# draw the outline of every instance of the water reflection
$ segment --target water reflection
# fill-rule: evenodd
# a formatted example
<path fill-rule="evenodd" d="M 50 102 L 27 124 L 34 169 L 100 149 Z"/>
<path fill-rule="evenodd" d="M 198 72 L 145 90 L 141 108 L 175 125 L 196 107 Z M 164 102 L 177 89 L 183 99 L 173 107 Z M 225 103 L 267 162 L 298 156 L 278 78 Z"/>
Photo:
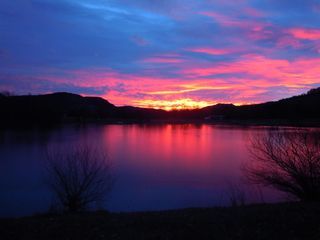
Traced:
<path fill-rule="evenodd" d="M 259 197 L 251 187 L 242 183 L 240 167 L 248 157 L 247 143 L 251 134 L 255 135 L 267 130 L 269 128 L 247 128 L 186 124 L 164 124 L 162 125 L 105 125 L 71 126 L 56 129 L 20 131 L 3 131 L 0 135 L 0 207 L 0 216 L 14 216 L 31 214 L 47 210 L 51 197 L 43 181 L 43 165 L 45 150 L 47 148 L 66 146 L 73 144 L 88 144 L 105 149 L 113 163 L 114 175 L 117 180 L 110 199 L 106 204 L 107 208 L 114 211 L 127 211 L 150 210 L 191 207 L 201 207 L 219 205 L 228 205 L 227 185 L 234 182 L 247 192 L 248 201 L 258 201 Z M 264 200 L 269 201 L 275 201 L 279 199 L 279 195 L 271 191 L 264 191 Z"/>

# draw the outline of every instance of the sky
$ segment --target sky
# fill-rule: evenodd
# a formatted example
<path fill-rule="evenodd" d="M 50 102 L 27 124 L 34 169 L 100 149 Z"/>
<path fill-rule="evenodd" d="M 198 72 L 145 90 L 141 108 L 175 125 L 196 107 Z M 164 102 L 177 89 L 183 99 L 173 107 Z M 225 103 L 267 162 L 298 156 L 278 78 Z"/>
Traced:
<path fill-rule="evenodd" d="M 0 0 L 0 91 L 9 91 L 15 94 L 39 94 L 55 92 L 70 92 L 88 96 L 101 96 L 116 105 L 128 105 L 168 109 L 194 108 L 220 103 L 249 104 L 275 100 L 303 93 L 320 85 L 320 0 L 149 0 Z"/>

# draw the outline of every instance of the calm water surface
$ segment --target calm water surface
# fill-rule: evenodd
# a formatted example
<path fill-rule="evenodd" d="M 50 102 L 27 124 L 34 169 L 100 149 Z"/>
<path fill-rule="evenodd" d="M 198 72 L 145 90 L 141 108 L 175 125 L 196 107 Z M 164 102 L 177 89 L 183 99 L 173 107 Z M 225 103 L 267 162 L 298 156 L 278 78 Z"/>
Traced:
<path fill-rule="evenodd" d="M 53 200 L 44 183 L 44 165 L 46 149 L 82 143 L 91 144 L 105 150 L 113 164 L 113 174 L 117 180 L 109 199 L 103 207 L 113 211 L 130 211 L 153 210 L 193 207 L 224 206 L 230 204 L 230 188 L 236 188 L 245 193 L 247 202 L 276 201 L 283 199 L 280 193 L 266 189 L 258 189 L 247 184 L 244 180 L 241 168 L 248 158 L 248 142 L 251 136 L 258 135 L 270 129 L 265 127 L 245 128 L 225 126 L 184 124 L 179 125 L 164 124 L 160 125 L 93 125 L 82 127 L 69 126 L 52 130 L 4 131 L 0 132 L 0 216 L 15 216 L 28 215 L 47 210 Z"/>

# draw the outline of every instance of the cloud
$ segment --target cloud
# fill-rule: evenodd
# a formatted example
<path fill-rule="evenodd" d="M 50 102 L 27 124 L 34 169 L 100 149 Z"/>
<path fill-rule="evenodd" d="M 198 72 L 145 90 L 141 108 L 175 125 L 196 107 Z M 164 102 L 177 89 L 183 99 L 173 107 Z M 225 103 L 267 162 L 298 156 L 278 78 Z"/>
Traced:
<path fill-rule="evenodd" d="M 210 67 L 193 67 L 182 70 L 182 74 L 195 78 L 196 77 L 203 77 L 223 74 L 227 74 L 235 76 L 240 73 L 244 74 L 248 77 L 247 84 L 251 83 L 250 79 L 258 79 L 255 84 L 267 87 L 277 85 L 300 86 L 298 85 L 319 83 L 320 72 L 319 71 L 320 58 L 314 58 L 306 59 L 302 58 L 294 61 L 290 61 L 283 59 L 272 59 L 257 55 L 244 55 L 241 59 L 231 62 L 216 64 Z"/>
<path fill-rule="evenodd" d="M 183 60 L 180 55 L 174 54 L 162 54 L 160 55 L 144 59 L 143 60 L 142 62 L 149 64 L 153 64 L 151 63 L 158 64 L 167 64 L 165 63 L 171 64 L 180 63 L 184 62 L 184 58 Z"/>
<path fill-rule="evenodd" d="M 234 52 L 234 50 L 230 49 L 213 48 L 211 47 L 200 47 L 196 48 L 191 48 L 187 50 L 189 51 L 198 53 L 202 53 L 210 55 L 222 55 L 229 54 Z"/>
<path fill-rule="evenodd" d="M 319 65 L 320 33 L 320 16 L 318 11 L 319 1 L 285 0 L 239 0 L 235 1 L 213 0 L 174 0 L 150 1 L 112 0 L 108 1 L 94 0 L 49 0 L 19 1 L 3 0 L 0 3 L 0 59 L 0 88 L 22 93 L 41 93 L 59 91 L 68 91 L 82 94 L 99 95 L 118 105 L 158 106 L 169 103 L 193 106 L 197 101 L 201 106 L 218 102 L 251 103 L 277 99 L 300 93 L 312 87 L 320 85 Z"/>
<path fill-rule="evenodd" d="M 293 28 L 288 30 L 288 33 L 292 34 L 295 38 L 305 40 L 320 40 L 320 27 L 319 29 L 315 29 L 299 28 Z"/>

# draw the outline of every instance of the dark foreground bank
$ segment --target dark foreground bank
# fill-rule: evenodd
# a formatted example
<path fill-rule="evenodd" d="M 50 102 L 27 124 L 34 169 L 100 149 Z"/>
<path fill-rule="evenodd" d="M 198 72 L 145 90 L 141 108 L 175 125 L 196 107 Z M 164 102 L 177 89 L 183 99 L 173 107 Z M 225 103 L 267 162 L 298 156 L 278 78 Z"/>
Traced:
<path fill-rule="evenodd" d="M 229 208 L 190 209 L 155 212 L 123 213 L 115 213 L 99 212 L 60 216 L 46 215 L 14 219 L 4 219 L 0 220 L 0 239 L 74 239 L 78 240 L 87 239 L 273 239 L 271 240 L 280 239 L 320 239 L 320 204 L 282 203 L 284 204 L 268 204 Z"/>

